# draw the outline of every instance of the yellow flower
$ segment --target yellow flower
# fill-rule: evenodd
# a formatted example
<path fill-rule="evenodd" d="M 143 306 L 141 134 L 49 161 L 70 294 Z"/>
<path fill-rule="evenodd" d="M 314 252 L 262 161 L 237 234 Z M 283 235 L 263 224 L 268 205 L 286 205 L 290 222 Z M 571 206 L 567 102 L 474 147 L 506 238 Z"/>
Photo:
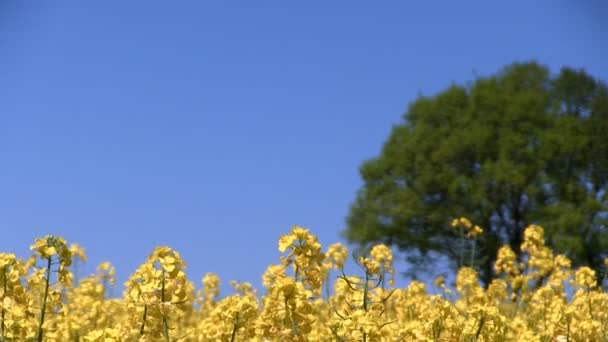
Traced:
<path fill-rule="evenodd" d="M 360 257 L 358 261 L 359 261 L 359 263 L 365 270 L 368 274 L 380 274 L 380 266 L 377 261 L 364 257 Z"/>
<path fill-rule="evenodd" d="M 442 288 L 445 286 L 445 276 L 441 275 L 435 279 L 433 283 L 435 287 Z"/>
<path fill-rule="evenodd" d="M 332 267 L 333 262 L 334 268 L 339 269 L 343 268 L 345 262 L 348 255 L 348 248 L 339 243 L 335 243 L 328 247 L 326 254 L 325 252 L 326 265 L 324 265 L 328 268 Z"/>
<path fill-rule="evenodd" d="M 508 245 L 499 248 L 494 269 L 497 275 L 484 291 L 475 268 L 463 267 L 456 274 L 456 293 L 448 290 L 445 276 L 438 276 L 433 283 L 440 291 L 427 292 L 425 283 L 414 281 L 401 288 L 395 288 L 391 281 L 384 282 L 386 273 L 394 273 L 392 252 L 389 246 L 377 245 L 370 249 L 369 256 L 356 259 L 363 270 L 357 275 L 347 274 L 343 268 L 348 255 L 347 248 L 340 244 L 331 245 L 323 254 L 319 240 L 307 229 L 296 225 L 278 241 L 281 264 L 269 266 L 263 276 L 264 290 L 259 294 L 250 283 L 230 282 L 236 293 L 219 298 L 220 279 L 215 273 L 205 273 L 200 290 L 196 291 L 184 272 L 185 263 L 177 252 L 166 246 L 157 247 L 127 280 L 122 298 L 108 298 L 116 272 L 109 262 L 100 263 L 96 273 L 72 285 L 69 265 L 73 256 L 84 260 L 84 250 L 75 243 L 68 248 L 63 238 L 49 236 L 37 239 L 31 247 L 34 253 L 28 260 L 21 260 L 13 254 L 0 253 L 0 340 L 13 341 L 37 340 L 41 328 L 44 341 L 54 342 L 78 340 L 101 342 L 182 340 L 186 341 L 363 341 L 547 341 L 551 340 L 602 341 L 607 340 L 608 296 L 595 271 L 587 266 L 572 270 L 572 261 L 565 256 L 556 254 L 544 243 L 544 230 L 532 224 L 524 232 L 521 255 L 517 255 Z M 484 230 L 465 218 L 457 218 L 451 223 L 464 237 L 475 238 Z M 322 281 L 335 278 L 333 289 L 327 283 L 327 293 L 321 296 Z M 577 287 L 572 295 L 566 286 L 568 279 Z M 332 269 L 342 269 L 343 273 L 336 278 L 330 276 Z M 42 325 L 41 319 L 43 306 L 46 314 Z M 51 264 L 50 279 L 46 270 Z"/>
<path fill-rule="evenodd" d="M 477 225 L 473 225 L 471 221 L 464 217 L 460 217 L 462 218 L 452 220 L 451 224 L 453 228 L 459 228 L 462 232 L 463 227 L 466 233 L 466 237 L 469 238 L 475 238 L 483 233 L 483 229 L 479 226 Z"/>
<path fill-rule="evenodd" d="M 284 235 L 280 237 L 278 245 L 278 248 L 281 253 L 283 253 L 289 248 L 291 248 L 297 239 L 296 235 L 291 234 L 287 234 L 289 235 Z"/>
<path fill-rule="evenodd" d="M 517 257 L 515 253 L 509 245 L 504 245 L 499 249 L 494 268 L 497 274 L 506 274 L 510 276 L 515 276 L 519 274 L 519 268 L 516 261 Z"/>
<path fill-rule="evenodd" d="M 574 285 L 588 288 L 592 288 L 597 286 L 597 282 L 595 272 L 594 270 L 586 266 L 582 266 L 575 273 Z"/>
<path fill-rule="evenodd" d="M 72 243 L 69 248 L 70 251 L 74 257 L 78 257 L 81 261 L 85 262 L 88 260 L 87 259 L 84 248 L 75 243 Z"/>
<path fill-rule="evenodd" d="M 472 224 L 470 220 L 464 217 L 461 217 L 458 222 L 466 228 L 470 229 L 472 226 Z"/>
<path fill-rule="evenodd" d="M 483 233 L 483 229 L 477 225 L 475 225 L 475 226 L 471 228 L 467 234 L 467 237 L 470 238 L 474 238 L 482 234 Z"/>

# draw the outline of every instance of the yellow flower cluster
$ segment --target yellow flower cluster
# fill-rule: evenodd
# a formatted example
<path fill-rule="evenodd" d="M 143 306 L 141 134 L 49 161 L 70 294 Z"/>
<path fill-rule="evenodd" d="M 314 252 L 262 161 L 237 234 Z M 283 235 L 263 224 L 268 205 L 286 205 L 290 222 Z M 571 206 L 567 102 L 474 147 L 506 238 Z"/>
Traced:
<path fill-rule="evenodd" d="M 482 234 L 483 233 L 483 229 L 477 225 L 473 225 L 471 221 L 464 217 L 462 217 L 458 219 L 454 219 L 451 224 L 453 228 L 465 229 L 467 238 L 474 238 Z"/>
<path fill-rule="evenodd" d="M 109 293 L 115 281 L 115 270 L 108 262 L 100 264 L 96 274 L 74 281 L 75 259 L 86 262 L 85 250 L 77 245 L 68 246 L 62 238 L 51 236 L 37 239 L 31 248 L 35 253 L 27 260 L 21 260 L 13 254 L 0 253 L 0 341 L 232 341 L 604 341 L 608 340 L 608 294 L 601 288 L 606 276 L 586 267 L 572 269 L 570 260 L 565 255 L 556 255 L 545 245 L 543 229 L 537 225 L 526 228 L 519 258 L 507 245 L 499 250 L 495 266 L 496 278 L 485 288 L 480 284 L 477 271 L 472 267 L 462 267 L 457 273 L 453 286 L 447 284 L 444 275 L 436 279 L 434 291 L 429 291 L 424 283 L 413 281 L 405 288 L 394 287 L 393 253 L 387 245 L 377 245 L 354 261 L 361 267 L 356 274 L 346 274 L 343 268 L 349 251 L 341 244 L 330 245 L 324 253 L 321 244 L 309 230 L 296 226 L 279 240 L 279 263 L 269 266 L 263 277 L 264 288 L 261 294 L 248 283 L 231 282 L 235 294 L 219 297 L 220 278 L 211 272 L 203 276 L 201 288 L 197 290 L 185 273 L 186 266 L 179 253 L 168 247 L 157 247 L 127 281 L 122 298 L 110 298 Z M 465 219 L 457 219 L 456 225 L 466 229 L 472 238 L 482 231 Z"/>
<path fill-rule="evenodd" d="M 122 336 L 130 339 L 141 338 L 152 340 L 169 340 L 171 334 L 176 337 L 188 335 L 182 324 L 173 324 L 183 321 L 192 314 L 193 309 L 192 302 L 194 298 L 194 287 L 191 281 L 188 281 L 184 272 L 185 264 L 178 252 L 174 251 L 168 247 L 157 247 L 148 258 L 146 262 L 140 266 L 127 282 L 124 298 L 128 315 L 127 323 L 122 330 Z"/>

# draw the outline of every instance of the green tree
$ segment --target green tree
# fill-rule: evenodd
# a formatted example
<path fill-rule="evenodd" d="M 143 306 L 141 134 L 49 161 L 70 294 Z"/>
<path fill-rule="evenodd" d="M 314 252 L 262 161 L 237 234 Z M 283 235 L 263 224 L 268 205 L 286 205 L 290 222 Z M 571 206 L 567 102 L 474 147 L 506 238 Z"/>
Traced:
<path fill-rule="evenodd" d="M 548 244 L 558 252 L 567 254 L 576 265 L 586 264 L 598 271 L 608 252 L 608 89 L 605 83 L 592 77 L 582 70 L 563 68 L 558 75 L 551 75 L 548 68 L 535 62 L 511 64 L 493 76 L 477 79 L 466 86 L 453 85 L 433 97 L 420 97 L 411 103 L 400 124 L 394 126 L 378 157 L 364 162 L 360 169 L 364 183 L 350 209 L 344 234 L 349 241 L 363 245 L 375 242 L 382 242 L 399 247 L 411 264 L 410 273 L 414 274 L 439 257 L 446 257 L 453 269 L 462 265 L 460 235 L 449 226 L 452 219 L 463 216 L 484 228 L 485 233 L 478 238 L 474 256 L 475 266 L 486 284 L 494 274 L 493 265 L 498 249 L 505 243 L 510 245 L 519 257 L 524 228 L 532 223 L 544 226 Z"/>

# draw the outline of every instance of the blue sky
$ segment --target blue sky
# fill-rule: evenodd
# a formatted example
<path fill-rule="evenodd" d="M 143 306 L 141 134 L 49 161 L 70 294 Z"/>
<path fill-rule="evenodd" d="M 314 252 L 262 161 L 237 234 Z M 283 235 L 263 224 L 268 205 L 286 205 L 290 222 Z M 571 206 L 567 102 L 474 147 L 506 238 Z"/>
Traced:
<path fill-rule="evenodd" d="M 0 10 L 0 250 L 27 256 L 34 237 L 52 233 L 85 246 L 90 261 L 83 273 L 92 272 L 97 263 L 108 260 L 115 264 L 122 284 L 156 245 L 169 245 L 180 252 L 188 264 L 187 274 L 198 285 L 205 272 L 217 272 L 223 280 L 248 280 L 257 286 L 267 265 L 278 262 L 277 239 L 295 223 L 310 228 L 325 246 L 338 241 L 350 203 L 361 184 L 357 169 L 363 160 L 377 155 L 393 124 L 399 123 L 408 103 L 420 94 L 431 95 L 455 82 L 464 83 L 479 75 L 490 75 L 508 63 L 535 59 L 557 72 L 562 65 L 584 68 L 596 77 L 608 80 L 608 23 L 608 6 L 602 1 L 512 1 L 499 3 L 460 1 L 185 1 L 173 2 L 133 1 L 3 1 Z"/>

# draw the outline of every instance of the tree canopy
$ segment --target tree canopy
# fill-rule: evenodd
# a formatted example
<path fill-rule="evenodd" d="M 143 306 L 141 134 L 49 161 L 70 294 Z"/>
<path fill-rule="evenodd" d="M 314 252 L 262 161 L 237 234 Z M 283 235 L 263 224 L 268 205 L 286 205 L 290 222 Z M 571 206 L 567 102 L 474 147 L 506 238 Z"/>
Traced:
<path fill-rule="evenodd" d="M 397 247 L 406 254 L 414 273 L 439 256 L 447 257 L 452 268 L 462 266 L 460 235 L 449 225 L 453 218 L 466 217 L 483 228 L 485 233 L 478 237 L 474 256 L 475 266 L 486 283 L 493 275 L 493 266 L 498 249 L 504 244 L 509 244 L 519 257 L 524 228 L 531 223 L 544 226 L 548 244 L 558 252 L 565 254 L 577 265 L 586 264 L 598 271 L 608 251 L 608 88 L 604 82 L 591 76 L 584 71 L 565 67 L 556 75 L 552 75 L 546 66 L 533 62 L 510 64 L 491 77 L 481 77 L 466 85 L 453 85 L 433 97 L 420 97 L 410 104 L 401 124 L 394 126 L 378 157 L 364 162 L 359 170 L 364 182 L 350 210 L 344 235 L 350 242 L 364 245 L 375 242 L 383 242 Z"/>

